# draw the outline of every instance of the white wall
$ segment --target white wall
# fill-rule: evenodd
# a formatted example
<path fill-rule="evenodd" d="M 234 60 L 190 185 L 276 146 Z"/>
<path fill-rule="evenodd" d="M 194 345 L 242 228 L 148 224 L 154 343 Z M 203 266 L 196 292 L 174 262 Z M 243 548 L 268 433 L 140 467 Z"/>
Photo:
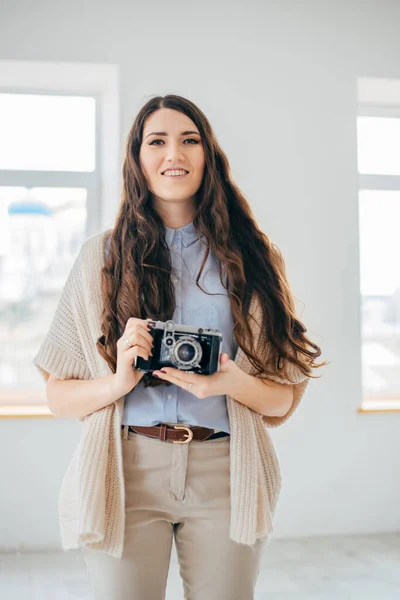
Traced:
<path fill-rule="evenodd" d="M 210 119 L 220 141 L 229 156 L 234 177 L 251 202 L 262 227 L 282 249 L 294 292 L 305 306 L 303 317 L 313 338 L 324 348 L 324 358 L 332 361 L 321 380 L 312 382 L 300 408 L 287 424 L 272 431 L 283 473 L 283 488 L 275 522 L 275 536 L 318 535 L 336 533 L 394 531 L 400 528 L 399 436 L 400 414 L 357 414 L 361 400 L 356 147 L 357 76 L 400 78 L 400 5 L 395 1 L 344 2 L 266 1 L 186 3 L 177 1 L 140 3 L 118 0 L 103 5 L 97 0 L 62 3 L 14 1 L 1 6 L 0 59 L 112 62 L 121 66 L 121 132 L 124 140 L 137 110 L 152 94 L 179 93 L 197 102 Z M 57 498 L 60 483 L 79 436 L 79 423 L 49 419 L 0 420 L 1 456 L 0 547 L 58 547 Z M 109 198 L 116 207 L 120 198 Z"/>

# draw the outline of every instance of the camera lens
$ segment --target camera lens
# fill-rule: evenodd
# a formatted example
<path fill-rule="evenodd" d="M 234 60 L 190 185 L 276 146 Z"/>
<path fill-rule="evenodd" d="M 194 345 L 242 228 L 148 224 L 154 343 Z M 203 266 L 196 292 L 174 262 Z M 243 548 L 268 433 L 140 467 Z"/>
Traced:
<path fill-rule="evenodd" d="M 179 358 L 182 362 L 189 362 L 194 359 L 193 358 L 195 355 L 196 351 L 193 345 L 192 344 L 184 343 L 178 349 L 177 354 Z"/>
<path fill-rule="evenodd" d="M 203 353 L 201 344 L 194 338 L 190 336 L 182 336 L 176 340 L 175 345 L 170 349 L 171 351 L 169 354 L 171 362 L 178 368 L 188 370 L 186 369 L 197 367 L 202 359 Z"/>

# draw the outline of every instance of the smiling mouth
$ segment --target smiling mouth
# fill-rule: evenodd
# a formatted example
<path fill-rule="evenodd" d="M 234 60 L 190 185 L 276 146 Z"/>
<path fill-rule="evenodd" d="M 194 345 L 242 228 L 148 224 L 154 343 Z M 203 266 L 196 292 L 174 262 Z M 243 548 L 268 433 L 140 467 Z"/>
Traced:
<path fill-rule="evenodd" d="M 164 176 L 171 179 L 179 179 L 183 178 L 189 174 L 187 173 L 179 175 L 169 175 L 161 174 Z"/>

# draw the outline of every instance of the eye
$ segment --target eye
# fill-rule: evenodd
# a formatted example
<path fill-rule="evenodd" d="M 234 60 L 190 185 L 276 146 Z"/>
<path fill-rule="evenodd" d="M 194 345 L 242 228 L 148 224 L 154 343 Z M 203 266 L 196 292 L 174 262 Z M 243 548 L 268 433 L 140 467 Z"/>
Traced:
<path fill-rule="evenodd" d="M 196 143 L 194 144 L 198 144 L 201 143 L 197 140 L 193 138 L 189 138 L 185 140 L 185 142 L 190 141 Z M 164 142 L 164 141 L 160 139 L 155 139 L 157 140 L 153 140 L 149 145 L 160 145 L 155 143 L 160 141 Z"/>

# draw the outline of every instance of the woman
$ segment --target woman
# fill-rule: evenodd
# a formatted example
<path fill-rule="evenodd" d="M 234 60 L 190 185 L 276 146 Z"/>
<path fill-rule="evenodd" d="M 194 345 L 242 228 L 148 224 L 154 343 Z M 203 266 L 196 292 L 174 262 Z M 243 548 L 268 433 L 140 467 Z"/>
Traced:
<path fill-rule="evenodd" d="M 204 114 L 191 102 L 177 95 L 153 98 L 139 111 L 128 137 L 123 172 L 123 196 L 114 227 L 85 241 L 67 280 L 50 329 L 34 361 L 47 380 L 48 405 L 55 416 L 75 418 L 84 424 L 81 439 L 62 483 L 59 507 L 63 549 L 82 547 L 95 600 L 135 598 L 157 600 L 164 598 L 173 537 L 187 600 L 249 600 L 253 597 L 263 549 L 268 541 L 281 483 L 279 466 L 267 428 L 283 424 L 296 409 L 312 375 L 321 349 L 307 338 L 305 326 L 297 319 L 281 253 L 258 228 L 246 199 L 232 181 L 227 160 Z M 224 337 L 218 370 L 209 376 L 170 367 L 147 374 L 135 368 L 137 358 L 148 359 L 154 349 L 149 319 L 219 329 Z"/>

